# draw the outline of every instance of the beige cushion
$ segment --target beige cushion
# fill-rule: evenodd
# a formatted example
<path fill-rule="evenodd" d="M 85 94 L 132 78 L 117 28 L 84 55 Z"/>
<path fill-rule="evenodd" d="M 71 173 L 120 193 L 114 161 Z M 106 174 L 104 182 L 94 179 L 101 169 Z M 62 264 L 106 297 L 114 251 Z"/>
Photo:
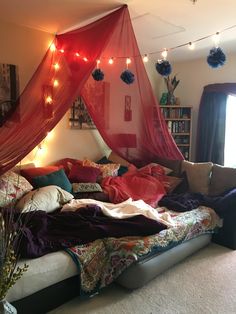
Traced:
<path fill-rule="evenodd" d="M 48 212 L 48 213 L 53 211 L 61 207 L 66 203 L 73 199 L 73 195 L 59 187 L 58 186 L 50 185 L 51 186 L 46 186 L 29 192 L 18 201 L 16 205 L 16 208 L 22 211 L 27 211 L 42 210 Z"/>
<path fill-rule="evenodd" d="M 199 192 L 207 195 L 209 192 L 210 177 L 213 164 L 212 162 L 196 163 L 189 162 L 184 160 L 181 165 L 181 172 L 186 172 L 189 185 L 190 192 Z"/>
<path fill-rule="evenodd" d="M 214 164 L 212 170 L 211 182 L 210 183 L 209 194 L 213 196 L 222 194 L 225 191 L 236 187 L 236 168 L 223 167 L 223 166 L 218 165 Z"/>

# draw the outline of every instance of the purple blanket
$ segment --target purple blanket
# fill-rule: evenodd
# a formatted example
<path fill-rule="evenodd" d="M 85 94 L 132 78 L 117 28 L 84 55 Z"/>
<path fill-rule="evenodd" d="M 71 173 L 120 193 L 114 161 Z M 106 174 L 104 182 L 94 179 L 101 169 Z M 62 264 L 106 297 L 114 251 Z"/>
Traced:
<path fill-rule="evenodd" d="M 169 209 L 180 212 L 189 211 L 196 208 L 200 206 L 206 206 L 214 209 L 217 214 L 223 219 L 226 215 L 230 215 L 235 210 L 236 206 L 236 188 L 231 190 L 230 190 L 219 196 L 207 196 L 200 193 L 195 193 L 173 194 L 166 195 L 158 202 L 158 206 L 163 206 Z"/>
<path fill-rule="evenodd" d="M 52 213 L 48 214 L 43 211 L 36 211 L 33 216 L 29 213 L 25 213 L 23 217 L 26 219 L 28 214 L 32 216 L 24 228 L 23 237 L 21 243 L 21 257 L 27 257 L 29 258 L 38 257 L 48 253 L 70 247 L 75 245 L 84 244 L 99 239 L 109 237 L 138 236 L 136 235 L 144 236 L 157 233 L 166 228 L 166 225 L 160 223 L 154 220 L 146 218 L 145 216 L 140 215 L 126 219 L 115 219 L 104 215 L 99 207 L 95 205 L 91 205 L 74 212 L 66 212 Z"/>

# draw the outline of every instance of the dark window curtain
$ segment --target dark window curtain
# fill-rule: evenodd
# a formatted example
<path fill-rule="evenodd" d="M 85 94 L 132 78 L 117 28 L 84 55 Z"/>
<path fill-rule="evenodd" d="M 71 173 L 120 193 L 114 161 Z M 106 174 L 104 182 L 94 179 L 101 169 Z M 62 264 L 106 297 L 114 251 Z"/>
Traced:
<path fill-rule="evenodd" d="M 236 83 L 227 83 L 223 84 L 215 84 L 209 85 L 205 87 L 202 95 L 200 104 L 198 122 L 198 127 L 196 152 L 196 162 L 204 162 L 211 161 L 218 164 L 223 165 L 224 163 L 224 155 L 225 133 L 226 108 L 227 98 L 229 94 L 236 94 Z"/>

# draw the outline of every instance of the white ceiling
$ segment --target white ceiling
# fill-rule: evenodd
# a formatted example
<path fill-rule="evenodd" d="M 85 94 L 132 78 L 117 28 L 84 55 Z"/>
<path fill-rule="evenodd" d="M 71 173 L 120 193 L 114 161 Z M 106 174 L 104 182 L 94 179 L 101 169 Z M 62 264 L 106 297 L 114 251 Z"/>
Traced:
<path fill-rule="evenodd" d="M 0 19 L 9 22 L 41 30 L 52 33 L 58 33 L 75 28 L 85 22 L 117 8 L 123 4 L 128 4 L 129 9 L 139 46 L 142 53 L 158 52 L 164 49 L 173 47 L 196 40 L 223 30 L 236 24 L 236 0 L 198 0 L 194 5 L 191 0 L 126 0 L 122 1 L 114 0 L 0 0 Z M 175 49 L 170 52 L 168 59 L 175 60 L 189 59 L 207 56 L 209 49 L 213 47 L 212 39 L 208 38 L 197 43 L 195 50 L 191 51 L 186 47 Z M 220 47 L 224 50 L 226 54 L 231 52 L 236 51 L 236 27 L 221 33 Z M 160 53 L 153 54 L 153 58 L 160 59 Z"/>

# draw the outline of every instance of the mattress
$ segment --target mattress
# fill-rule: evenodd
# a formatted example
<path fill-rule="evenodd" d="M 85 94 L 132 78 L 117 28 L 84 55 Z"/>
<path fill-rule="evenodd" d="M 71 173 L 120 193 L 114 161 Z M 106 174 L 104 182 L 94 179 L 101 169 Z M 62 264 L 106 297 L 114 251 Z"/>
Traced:
<path fill-rule="evenodd" d="M 78 274 L 78 269 L 70 256 L 66 252 L 62 251 L 51 253 L 35 259 L 23 259 L 18 262 L 19 266 L 25 263 L 29 266 L 28 270 L 24 274 L 9 291 L 6 299 L 10 302 L 23 298 L 49 286 L 69 278 Z"/>

